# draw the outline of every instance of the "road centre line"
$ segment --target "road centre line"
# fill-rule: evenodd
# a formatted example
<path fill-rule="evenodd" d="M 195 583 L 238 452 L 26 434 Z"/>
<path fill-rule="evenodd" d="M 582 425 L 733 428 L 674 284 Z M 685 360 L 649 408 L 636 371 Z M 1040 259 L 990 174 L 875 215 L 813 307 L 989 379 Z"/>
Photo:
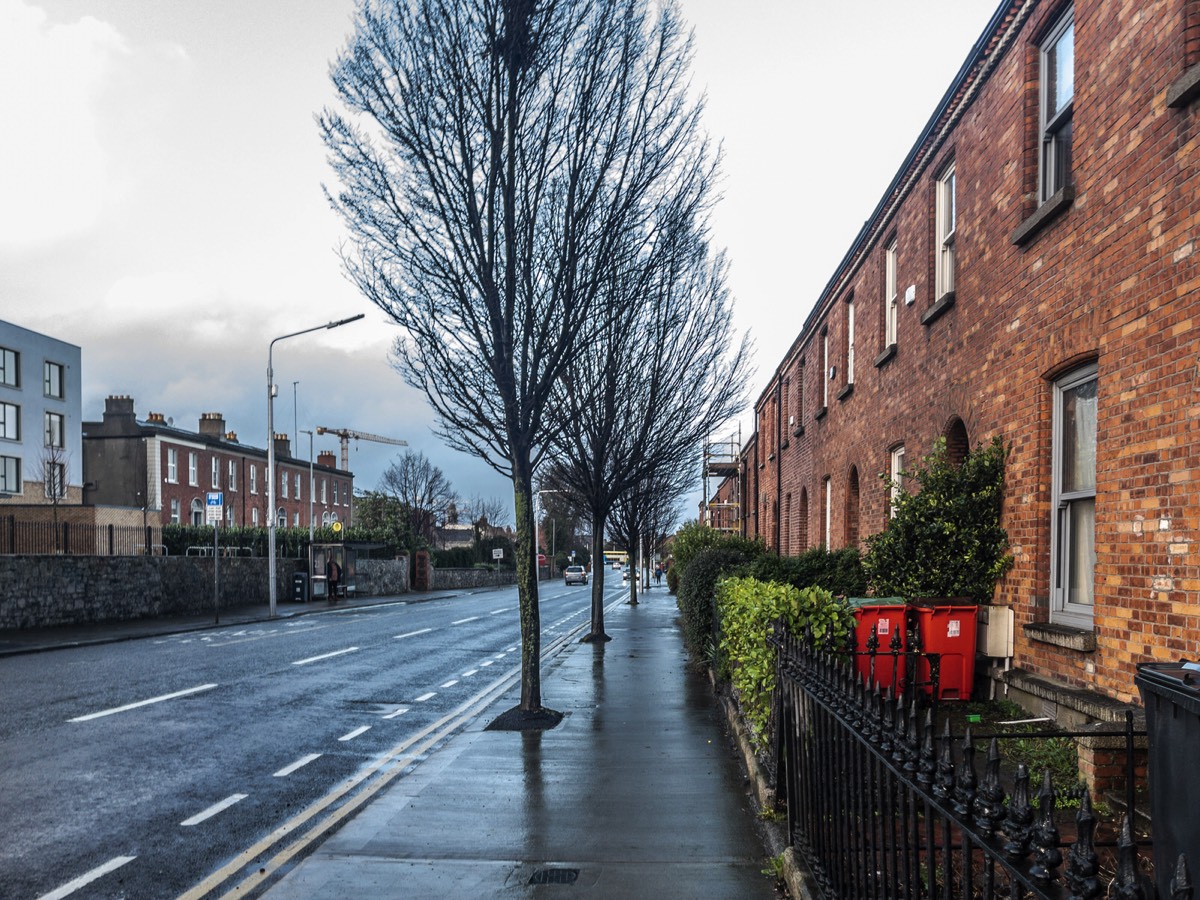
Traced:
<path fill-rule="evenodd" d="M 480 663 L 480 667 L 487 667 L 493 665 L 494 661 L 489 659 Z"/>
<path fill-rule="evenodd" d="M 273 773 L 273 777 L 286 777 L 299 769 L 320 758 L 322 754 L 318 753 L 313 753 L 300 758 L 291 764 Z"/>
<path fill-rule="evenodd" d="M 394 636 L 397 640 L 432 632 L 433 628 L 424 628 L 419 630 Z"/>
<path fill-rule="evenodd" d="M 337 739 L 341 742 L 347 742 L 352 740 L 370 730 L 372 726 L 364 725 Z"/>
<path fill-rule="evenodd" d="M 315 662 L 339 656 L 357 651 L 359 647 L 352 647 L 292 662 L 294 666 L 306 665 Z"/>
<path fill-rule="evenodd" d="M 67 720 L 71 722 L 84 722 L 150 705 L 216 688 L 218 684 L 207 684 L 164 695 L 155 697 L 122 706 L 77 717 Z"/>
<path fill-rule="evenodd" d="M 402 715 L 408 711 L 408 707 L 399 707 L 394 711 L 383 716 L 382 719 L 393 719 L 401 715 Z"/>
<path fill-rule="evenodd" d="M 468 671 L 463 673 L 461 677 L 466 678 L 470 677 L 477 673 L 479 669 L 472 669 Z"/>
<path fill-rule="evenodd" d="M 440 689 L 446 689 L 455 685 L 459 682 L 455 678 L 440 685 Z"/>
<path fill-rule="evenodd" d="M 436 696 L 436 692 L 429 692 L 416 698 L 414 702 L 423 703 Z"/>
<path fill-rule="evenodd" d="M 500 609 L 494 610 L 489 613 L 489 615 L 496 615 L 504 613 L 511 611 L 512 608 L 504 608 Z"/>
<path fill-rule="evenodd" d="M 450 624 L 457 625 L 464 624 L 469 622 L 474 621 L 480 618 L 479 616 L 472 616 L 470 617 L 454 621 Z"/>
<path fill-rule="evenodd" d="M 482 690 L 439 719 L 385 753 L 340 786 L 275 829 L 181 896 L 178 900 L 203 900 L 225 883 L 242 873 L 253 864 L 254 872 L 236 885 L 225 896 L 245 896 L 257 886 L 276 876 L 278 871 L 344 820 L 355 814 L 380 791 L 418 762 L 436 746 L 483 713 L 496 699 L 520 681 L 521 667 L 515 666 Z M 557 638 L 542 648 L 542 662 L 561 652 L 579 631 Z M 297 834 L 290 844 L 284 845 L 264 864 L 260 862 L 262 856 L 293 834 Z M 607 610 L 614 611 L 622 601 L 616 599 Z M 311 822 L 308 831 L 299 831 Z"/>
<path fill-rule="evenodd" d="M 37 900 L 61 900 L 107 874 L 134 860 L 137 856 L 118 856 L 100 866 L 95 868 L 51 892 L 42 896 Z"/>
<path fill-rule="evenodd" d="M 201 823 L 240 802 L 250 795 L 238 793 L 230 796 L 188 819 L 179 824 L 183 827 L 187 827 L 194 826 Z"/>

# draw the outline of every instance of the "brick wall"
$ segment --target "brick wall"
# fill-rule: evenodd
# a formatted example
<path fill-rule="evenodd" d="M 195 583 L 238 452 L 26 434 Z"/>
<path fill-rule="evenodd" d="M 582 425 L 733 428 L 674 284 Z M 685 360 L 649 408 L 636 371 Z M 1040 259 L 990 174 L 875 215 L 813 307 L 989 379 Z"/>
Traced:
<path fill-rule="evenodd" d="M 758 457 L 748 443 L 747 465 L 754 465 L 756 516 L 746 517 L 747 530 L 794 553 L 824 541 L 824 479 L 831 483 L 831 545 L 858 544 L 887 523 L 886 475 L 892 448 L 903 443 L 910 467 L 942 436 L 954 434 L 975 446 L 998 435 L 1010 449 L 1004 517 L 1016 563 L 995 594 L 1017 611 L 1016 663 L 1042 676 L 1126 701 L 1134 699 L 1133 669 L 1139 661 L 1200 657 L 1200 256 L 1198 103 L 1168 109 L 1165 91 L 1185 71 L 1185 39 L 1196 30 L 1185 0 L 1157 0 L 1135 4 L 1080 0 L 1075 11 L 1074 197 L 1036 231 L 1029 220 L 1038 210 L 1038 40 L 1066 6 L 1013 3 L 979 59 L 896 179 L 758 400 Z M 1022 627 L 1050 621 L 1054 379 L 1087 362 L 1098 368 L 1094 611 L 1095 649 L 1075 650 Z M 950 303 L 934 295 L 936 177 L 952 162 L 957 176 L 956 286 Z M 884 346 L 884 247 L 896 239 L 899 291 L 914 298 L 899 305 L 895 349 Z M 854 298 L 856 360 L 851 388 L 844 353 L 850 296 Z M 773 437 L 793 413 L 798 422 L 784 444 Z M 775 538 L 776 509 L 788 509 L 786 534 Z M 787 380 L 790 410 L 779 408 L 783 381 Z"/>

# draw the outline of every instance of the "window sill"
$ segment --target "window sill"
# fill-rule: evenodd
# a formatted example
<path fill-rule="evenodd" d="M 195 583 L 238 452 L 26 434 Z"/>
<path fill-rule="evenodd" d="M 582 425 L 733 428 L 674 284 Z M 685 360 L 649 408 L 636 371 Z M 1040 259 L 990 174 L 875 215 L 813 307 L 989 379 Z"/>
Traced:
<path fill-rule="evenodd" d="M 828 411 L 828 407 L 824 406 L 818 409 L 814 415 L 814 420 L 819 420 L 826 416 Z"/>
<path fill-rule="evenodd" d="M 1025 220 L 1014 232 L 1011 240 L 1014 245 L 1023 246 L 1031 241 L 1041 230 L 1052 222 L 1072 205 L 1075 194 L 1073 186 L 1067 185 L 1062 188 L 1038 207 L 1036 211 Z"/>
<path fill-rule="evenodd" d="M 874 366 L 878 368 L 884 365 L 897 355 L 897 344 L 893 343 L 887 346 L 883 351 L 874 361 Z"/>
<path fill-rule="evenodd" d="M 1031 623 L 1022 626 L 1025 635 L 1032 641 L 1085 653 L 1095 652 L 1098 646 L 1095 631 L 1049 623 Z"/>
<path fill-rule="evenodd" d="M 797 426 L 792 432 L 792 437 L 801 437 L 805 431 L 803 426 Z"/>
<path fill-rule="evenodd" d="M 954 305 L 956 297 L 954 290 L 941 295 L 943 296 L 921 316 L 921 321 L 922 325 L 928 326 L 939 318 Z"/>
<path fill-rule="evenodd" d="M 1168 108 L 1178 108 L 1189 104 L 1200 95 L 1200 64 L 1195 64 L 1168 88 L 1166 99 Z"/>
<path fill-rule="evenodd" d="M 780 448 L 781 450 L 789 448 L 789 442 L 786 436 L 785 436 L 781 443 Z"/>
<path fill-rule="evenodd" d="M 851 382 L 846 385 L 837 395 L 838 401 L 843 401 L 853 393 L 854 389 L 854 384 Z"/>

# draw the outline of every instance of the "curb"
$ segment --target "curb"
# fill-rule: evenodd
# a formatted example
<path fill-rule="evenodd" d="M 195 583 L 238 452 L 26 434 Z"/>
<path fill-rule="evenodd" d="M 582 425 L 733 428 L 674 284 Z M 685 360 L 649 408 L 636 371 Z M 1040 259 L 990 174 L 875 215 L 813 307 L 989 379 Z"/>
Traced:
<path fill-rule="evenodd" d="M 793 900 L 819 900 L 821 894 L 809 869 L 797 855 L 793 846 L 789 844 L 785 826 L 761 817 L 763 813 L 776 810 L 775 789 L 763 771 L 753 750 L 748 732 L 733 699 L 722 688 L 710 666 L 707 671 L 710 683 L 722 708 L 731 733 L 740 752 L 754 800 L 763 822 L 768 851 L 773 858 L 782 858 L 783 879 Z"/>

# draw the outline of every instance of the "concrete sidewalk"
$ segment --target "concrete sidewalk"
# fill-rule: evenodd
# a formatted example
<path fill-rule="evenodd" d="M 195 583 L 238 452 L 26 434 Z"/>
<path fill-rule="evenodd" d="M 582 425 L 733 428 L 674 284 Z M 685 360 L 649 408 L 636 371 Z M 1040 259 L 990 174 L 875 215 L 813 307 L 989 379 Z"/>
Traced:
<path fill-rule="evenodd" d="M 573 644 L 542 670 L 543 704 L 566 714 L 562 723 L 550 731 L 515 733 L 484 730 L 487 723 L 520 700 L 517 688 L 408 774 L 395 782 L 266 893 L 273 900 L 332 898 L 461 898 L 554 896 L 622 898 L 743 898 L 775 896 L 772 879 L 763 874 L 767 847 L 708 680 L 687 668 L 674 599 L 664 591 L 647 591 L 638 607 L 621 604 L 606 616 L 610 644 Z"/>

